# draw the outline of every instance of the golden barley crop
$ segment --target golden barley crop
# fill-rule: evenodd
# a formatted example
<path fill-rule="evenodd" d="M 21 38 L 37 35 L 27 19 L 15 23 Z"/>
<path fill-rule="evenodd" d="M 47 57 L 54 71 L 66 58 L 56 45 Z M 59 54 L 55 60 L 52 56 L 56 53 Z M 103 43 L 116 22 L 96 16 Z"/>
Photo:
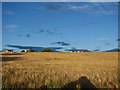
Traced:
<path fill-rule="evenodd" d="M 78 83 L 81 77 L 87 77 L 88 80 L 97 88 L 118 88 L 118 78 L 117 74 L 118 62 L 118 53 L 116 52 L 85 52 L 81 53 L 69 52 L 64 53 L 62 52 L 29 52 L 31 53 L 26 53 L 19 55 L 2 55 L 3 62 L 2 63 L 2 87 L 5 88 L 47 88 L 45 87 L 52 88 L 59 88 L 66 87 L 71 85 L 71 86 L 76 83 L 75 87 L 80 88 L 82 87 L 78 85 L 80 83 Z M 83 83 L 84 79 L 83 78 L 83 81 L 81 80 Z"/>

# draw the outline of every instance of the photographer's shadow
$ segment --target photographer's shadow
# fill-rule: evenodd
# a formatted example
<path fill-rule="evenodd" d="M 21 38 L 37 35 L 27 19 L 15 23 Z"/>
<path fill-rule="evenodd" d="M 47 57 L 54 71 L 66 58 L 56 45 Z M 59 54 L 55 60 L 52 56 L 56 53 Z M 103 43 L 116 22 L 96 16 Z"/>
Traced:
<path fill-rule="evenodd" d="M 66 90 L 66 89 L 71 90 L 76 90 L 80 88 L 80 90 L 96 90 L 98 89 L 94 86 L 95 85 L 91 83 L 89 79 L 85 76 L 83 76 L 78 79 L 79 80 L 73 81 L 63 86 L 61 89 L 65 89 Z"/>

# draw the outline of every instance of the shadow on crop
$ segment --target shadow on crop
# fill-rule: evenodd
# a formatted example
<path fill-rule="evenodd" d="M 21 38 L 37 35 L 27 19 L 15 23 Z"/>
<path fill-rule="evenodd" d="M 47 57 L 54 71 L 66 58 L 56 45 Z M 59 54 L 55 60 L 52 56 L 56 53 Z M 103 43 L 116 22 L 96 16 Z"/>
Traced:
<path fill-rule="evenodd" d="M 71 90 L 69 89 L 73 90 L 77 90 L 75 89 L 80 88 L 80 90 L 97 90 L 97 89 L 94 84 L 91 83 L 89 79 L 85 76 L 83 76 L 78 79 L 79 80 L 73 81 L 63 86 L 62 89 L 63 89 L 67 90 L 65 89 Z"/>
<path fill-rule="evenodd" d="M 0 57 L 1 60 L 0 61 L 4 62 L 11 61 L 20 60 L 22 58 L 20 57 Z"/>
<path fill-rule="evenodd" d="M 97 90 L 97 89 L 94 84 L 91 83 L 89 79 L 85 76 L 83 76 L 78 79 L 78 80 L 70 82 L 71 83 L 66 84 L 62 87 L 61 88 L 60 90 Z M 39 88 L 41 89 L 47 89 L 47 85 L 44 85 Z"/>

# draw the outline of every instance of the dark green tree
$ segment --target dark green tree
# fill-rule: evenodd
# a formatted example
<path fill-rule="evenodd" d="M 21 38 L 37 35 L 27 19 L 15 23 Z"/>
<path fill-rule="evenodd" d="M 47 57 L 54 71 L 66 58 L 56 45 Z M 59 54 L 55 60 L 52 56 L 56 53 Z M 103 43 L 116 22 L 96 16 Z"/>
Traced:
<path fill-rule="evenodd" d="M 21 52 L 25 52 L 25 50 L 21 50 Z"/>
<path fill-rule="evenodd" d="M 41 51 L 43 52 L 52 52 L 51 48 L 46 48 Z"/>
<path fill-rule="evenodd" d="M 31 48 L 27 51 L 29 52 L 33 52 L 35 51 Z"/>

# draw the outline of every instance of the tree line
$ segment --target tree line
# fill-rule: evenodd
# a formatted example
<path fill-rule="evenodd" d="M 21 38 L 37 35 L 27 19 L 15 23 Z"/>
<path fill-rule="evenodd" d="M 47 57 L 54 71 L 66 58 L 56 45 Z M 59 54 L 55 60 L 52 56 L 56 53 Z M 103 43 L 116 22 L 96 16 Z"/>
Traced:
<path fill-rule="evenodd" d="M 52 49 L 50 48 L 44 48 L 44 49 L 40 51 L 42 52 L 52 52 Z M 23 50 L 20 52 L 37 52 L 31 48 L 27 50 Z"/>

